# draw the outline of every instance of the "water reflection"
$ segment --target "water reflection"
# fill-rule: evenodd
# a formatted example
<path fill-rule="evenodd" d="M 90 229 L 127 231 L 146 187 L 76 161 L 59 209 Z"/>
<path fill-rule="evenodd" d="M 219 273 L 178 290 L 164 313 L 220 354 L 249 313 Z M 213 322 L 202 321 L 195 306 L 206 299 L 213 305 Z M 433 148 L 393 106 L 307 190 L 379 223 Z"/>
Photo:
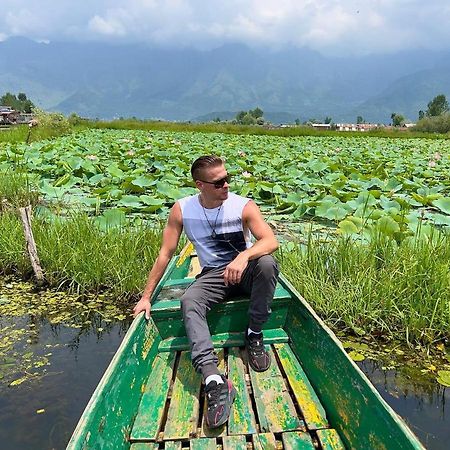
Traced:
<path fill-rule="evenodd" d="M 434 450 L 448 450 L 450 440 L 450 417 L 447 404 L 450 400 L 450 390 L 445 388 L 429 377 L 421 374 L 418 370 L 412 371 L 407 367 L 402 370 L 381 370 L 382 364 L 372 360 L 366 360 L 358 364 L 390 406 L 405 420 L 427 449 Z"/>
<path fill-rule="evenodd" d="M 35 450 L 56 449 L 64 449 L 77 422 L 92 393 L 123 338 L 126 326 L 121 323 L 109 324 L 101 334 L 93 328 L 75 329 L 63 325 L 53 326 L 44 320 L 40 320 L 39 339 L 29 346 L 37 353 L 50 345 L 52 352 L 49 365 L 43 377 L 32 378 L 17 386 L 11 387 L 4 383 L 0 385 L 0 440 L 2 450 L 23 449 Z M 41 414 L 37 414 L 37 410 L 46 410 Z"/>

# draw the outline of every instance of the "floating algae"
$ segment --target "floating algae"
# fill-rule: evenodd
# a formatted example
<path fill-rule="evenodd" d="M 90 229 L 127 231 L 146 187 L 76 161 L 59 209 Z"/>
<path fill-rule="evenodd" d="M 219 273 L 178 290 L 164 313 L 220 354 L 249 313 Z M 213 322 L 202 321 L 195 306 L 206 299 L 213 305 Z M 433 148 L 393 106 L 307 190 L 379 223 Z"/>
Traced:
<path fill-rule="evenodd" d="M 17 386 L 30 379 L 38 378 L 49 374 L 49 366 L 51 365 L 52 349 L 61 344 L 47 344 L 43 346 L 39 344 L 39 336 L 44 324 L 49 323 L 52 329 L 56 331 L 61 326 L 79 329 L 80 334 L 87 330 L 93 330 L 99 335 L 107 329 L 110 323 L 126 319 L 126 315 L 120 307 L 111 303 L 111 300 L 102 295 L 82 297 L 61 292 L 45 291 L 36 291 L 33 284 L 5 278 L 0 280 L 0 383 L 8 385 L 12 387 Z"/>

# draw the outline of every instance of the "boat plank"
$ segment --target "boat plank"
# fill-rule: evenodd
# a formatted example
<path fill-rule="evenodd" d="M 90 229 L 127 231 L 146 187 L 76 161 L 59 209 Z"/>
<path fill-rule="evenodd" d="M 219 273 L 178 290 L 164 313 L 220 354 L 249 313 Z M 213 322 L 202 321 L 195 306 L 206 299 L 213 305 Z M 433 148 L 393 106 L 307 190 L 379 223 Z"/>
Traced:
<path fill-rule="evenodd" d="M 182 352 L 180 358 L 175 380 L 164 433 L 164 440 L 183 439 L 187 439 L 196 433 L 199 413 L 199 398 L 201 382 L 200 374 L 196 373 L 192 365 L 190 357 L 190 352 Z"/>
<path fill-rule="evenodd" d="M 182 448 L 182 442 L 180 441 L 169 441 L 165 443 L 164 450 L 181 450 Z"/>
<path fill-rule="evenodd" d="M 130 450 L 155 450 L 159 449 L 159 445 L 156 443 L 152 443 L 144 442 L 146 443 L 140 442 L 136 443 L 133 443 L 130 448 Z"/>
<path fill-rule="evenodd" d="M 216 437 L 226 435 L 227 428 L 225 424 L 217 428 L 212 429 L 208 427 L 206 421 L 207 407 L 207 403 L 205 398 L 203 413 L 201 434 L 202 437 Z M 221 373 L 225 373 L 225 363 L 224 350 L 220 349 L 217 353 L 218 361 L 218 368 Z"/>
<path fill-rule="evenodd" d="M 262 432 L 279 432 L 304 429 L 304 423 L 298 417 L 292 400 L 288 392 L 281 373 L 274 356 L 273 352 L 269 346 L 266 346 L 266 350 L 270 353 L 272 363 L 268 370 L 264 372 L 256 372 L 249 366 L 250 375 L 261 429 Z"/>
<path fill-rule="evenodd" d="M 228 435 L 249 434 L 253 434 L 257 432 L 255 419 L 251 401 L 246 382 L 246 378 L 245 367 L 240 355 L 239 348 L 234 347 L 229 350 L 228 361 L 228 368 L 229 378 L 238 392 L 232 408 L 228 424 Z"/>
<path fill-rule="evenodd" d="M 219 333 L 212 336 L 213 344 L 215 348 L 238 347 L 244 345 L 244 332 L 237 332 L 235 333 Z M 183 351 L 184 350 L 189 350 L 190 346 L 187 336 L 182 337 L 170 337 L 163 340 L 158 347 L 158 352 L 169 352 L 177 350 Z M 281 328 L 264 330 L 264 342 L 268 344 L 281 343 L 287 343 L 289 339 L 287 333 Z"/>
<path fill-rule="evenodd" d="M 318 430 L 317 435 L 321 444 L 323 450 L 345 450 L 345 447 L 338 433 L 335 429 L 325 429 L 323 430 Z"/>
<path fill-rule="evenodd" d="M 238 436 L 225 436 L 223 439 L 223 450 L 246 450 L 247 448 L 246 440 L 245 436 L 241 435 L 236 435 Z"/>
<path fill-rule="evenodd" d="M 152 366 L 151 371 L 146 383 L 131 434 L 131 440 L 147 439 L 156 440 L 159 430 L 166 400 L 170 385 L 175 357 L 176 353 L 159 353 L 155 358 Z"/>
<path fill-rule="evenodd" d="M 258 434 L 254 434 L 252 437 L 253 445 L 253 449 L 256 450 L 276 450 L 277 448 L 275 437 L 272 433 L 262 433 Z"/>
<path fill-rule="evenodd" d="M 282 436 L 283 448 L 286 450 L 315 450 L 315 447 L 310 435 L 306 432 L 289 432 L 287 433 L 283 433 Z"/>
<path fill-rule="evenodd" d="M 216 450 L 217 446 L 216 439 L 212 438 L 200 438 L 198 439 L 194 439 L 190 441 L 190 449 L 193 450 Z"/>
<path fill-rule="evenodd" d="M 288 344 L 276 344 L 274 346 L 295 397 L 301 409 L 305 422 L 310 430 L 320 429 L 329 427 L 325 411 L 311 385 L 298 360 Z"/>

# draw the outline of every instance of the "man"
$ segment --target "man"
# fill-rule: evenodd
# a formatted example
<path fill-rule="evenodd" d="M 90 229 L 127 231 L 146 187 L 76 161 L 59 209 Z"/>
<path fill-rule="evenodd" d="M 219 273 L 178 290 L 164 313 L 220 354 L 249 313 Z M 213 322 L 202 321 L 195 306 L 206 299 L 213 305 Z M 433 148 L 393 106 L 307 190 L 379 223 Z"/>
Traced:
<path fill-rule="evenodd" d="M 191 347 L 192 362 L 196 370 L 202 373 L 207 401 L 207 422 L 209 427 L 216 428 L 227 421 L 236 392 L 230 381 L 220 374 L 217 366 L 218 360 L 214 350 L 206 318 L 206 314 L 212 306 L 239 292 L 250 294 L 249 325 L 244 337 L 250 366 L 257 371 L 266 371 L 270 365 L 270 357 L 264 348 L 262 326 L 268 319 L 278 274 L 277 264 L 271 255 L 278 247 L 278 243 L 270 227 L 264 220 L 257 205 L 251 200 L 229 192 L 229 178 L 222 159 L 213 155 L 199 157 L 191 166 L 191 174 L 200 193 L 180 200 L 172 207 L 163 235 L 162 244 L 158 257 L 150 273 L 141 299 L 134 308 L 134 316 L 145 310 L 147 320 L 150 316 L 150 298 L 176 249 L 183 229 L 196 250 L 202 270 L 192 285 L 186 290 L 181 299 L 183 318 Z M 251 234 L 256 240 L 255 244 L 250 242 Z"/>

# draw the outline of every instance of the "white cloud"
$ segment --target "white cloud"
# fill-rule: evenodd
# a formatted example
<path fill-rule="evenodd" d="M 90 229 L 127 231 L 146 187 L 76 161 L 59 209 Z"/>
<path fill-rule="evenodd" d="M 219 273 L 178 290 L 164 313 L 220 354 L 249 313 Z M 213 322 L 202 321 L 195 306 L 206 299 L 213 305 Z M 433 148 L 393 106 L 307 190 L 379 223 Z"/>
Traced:
<path fill-rule="evenodd" d="M 22 35 L 37 39 L 62 40 L 66 39 L 123 41 L 175 46 L 190 45 L 205 47 L 219 45 L 226 42 L 242 42 L 252 45 L 261 45 L 277 47 L 289 44 L 307 46 L 320 51 L 331 53 L 351 52 L 364 53 L 389 51 L 420 46 L 427 48 L 450 47 L 450 7 L 447 0 L 430 0 L 425 4 L 420 0 L 345 0 L 229 0 L 225 1 L 211 0 L 100 0 L 90 3 L 61 0 L 57 2 L 50 0 L 10 0 L 3 5 L 0 14 L 0 36 Z"/>

